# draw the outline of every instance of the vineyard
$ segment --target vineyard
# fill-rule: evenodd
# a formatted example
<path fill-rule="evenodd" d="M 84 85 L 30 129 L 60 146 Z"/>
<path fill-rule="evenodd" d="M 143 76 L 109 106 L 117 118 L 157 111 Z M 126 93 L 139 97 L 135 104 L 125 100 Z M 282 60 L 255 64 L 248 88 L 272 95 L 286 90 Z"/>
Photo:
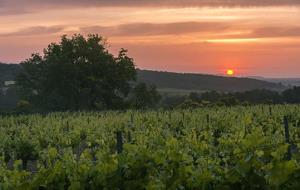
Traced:
<path fill-rule="evenodd" d="M 0 189 L 6 190 L 17 189 L 68 189 L 72 190 L 89 189 L 188 189 L 300 189 L 300 154 L 298 148 L 300 144 L 300 106 L 292 105 L 277 105 L 279 106 L 215 107 L 191 110 L 158 111 L 92 112 L 53 113 L 45 115 L 36 115 L 0 116 Z"/>

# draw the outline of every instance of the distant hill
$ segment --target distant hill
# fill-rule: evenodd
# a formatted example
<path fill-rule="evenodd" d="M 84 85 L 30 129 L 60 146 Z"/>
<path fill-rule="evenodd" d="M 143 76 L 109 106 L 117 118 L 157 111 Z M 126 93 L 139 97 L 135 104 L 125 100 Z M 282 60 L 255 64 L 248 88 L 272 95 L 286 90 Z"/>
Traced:
<path fill-rule="evenodd" d="M 257 89 L 267 89 L 280 91 L 285 89 L 286 87 L 280 84 L 276 83 L 269 82 L 261 80 L 246 78 L 240 78 L 217 76 L 213 75 L 197 74 L 178 73 L 166 72 L 152 71 L 144 70 L 138 70 L 138 81 L 156 85 L 159 90 L 164 91 L 177 91 L 183 93 L 191 91 L 208 91 L 213 90 L 225 92 L 239 91 L 243 91 Z M 6 81 L 15 80 L 16 75 L 20 72 L 21 68 L 19 64 L 0 64 L 0 86 Z"/>
<path fill-rule="evenodd" d="M 275 78 L 271 79 L 267 79 L 267 81 L 272 82 L 281 83 L 288 86 L 300 86 L 300 78 Z"/>
<path fill-rule="evenodd" d="M 152 84 L 156 85 L 160 89 L 178 89 L 182 90 L 203 91 L 208 91 L 213 90 L 225 92 L 242 91 L 252 90 L 257 89 L 266 89 L 280 91 L 287 88 L 283 85 L 278 83 L 274 83 L 256 79 L 247 78 L 243 78 L 227 77 L 211 75 L 199 74 L 176 73 L 168 72 L 160 72 L 156 71 L 138 70 L 138 81 L 144 82 L 148 84 Z"/>
<path fill-rule="evenodd" d="M 256 76 L 250 76 L 247 78 L 259 79 L 257 80 L 262 80 L 274 83 L 280 83 L 284 85 L 289 87 L 294 86 L 300 86 L 300 78 L 267 78 Z"/>

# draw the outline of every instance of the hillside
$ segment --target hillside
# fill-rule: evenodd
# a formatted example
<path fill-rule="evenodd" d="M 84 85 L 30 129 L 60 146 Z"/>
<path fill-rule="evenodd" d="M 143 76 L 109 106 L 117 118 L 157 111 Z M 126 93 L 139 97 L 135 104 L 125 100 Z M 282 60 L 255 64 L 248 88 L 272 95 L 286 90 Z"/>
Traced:
<path fill-rule="evenodd" d="M 226 92 L 237 91 L 243 91 L 256 89 L 260 89 L 281 90 L 285 89 L 286 87 L 280 84 L 265 81 L 254 79 L 246 78 L 242 78 L 226 77 L 210 75 L 198 74 L 189 74 L 179 73 L 165 72 L 142 70 L 138 70 L 138 81 L 156 85 L 158 89 L 167 90 L 176 90 L 184 92 L 189 91 L 206 91 L 213 90 Z M 3 81 L 13 80 L 21 68 L 19 64 L 0 64 L 0 84 L 3 84 Z"/>
<path fill-rule="evenodd" d="M 267 78 L 256 76 L 250 76 L 247 78 L 259 79 L 257 80 L 262 80 L 274 83 L 280 83 L 286 86 L 292 87 L 293 86 L 300 86 L 300 78 Z"/>
<path fill-rule="evenodd" d="M 255 79 L 245 78 L 225 77 L 212 75 L 196 74 L 177 73 L 140 70 L 138 72 L 138 81 L 146 82 L 146 83 L 155 85 L 160 89 L 179 89 L 184 90 L 207 91 L 213 90 L 225 92 L 240 91 L 244 91 L 256 89 L 265 89 L 276 90 L 280 91 L 285 89 L 286 87 L 280 84 Z"/>

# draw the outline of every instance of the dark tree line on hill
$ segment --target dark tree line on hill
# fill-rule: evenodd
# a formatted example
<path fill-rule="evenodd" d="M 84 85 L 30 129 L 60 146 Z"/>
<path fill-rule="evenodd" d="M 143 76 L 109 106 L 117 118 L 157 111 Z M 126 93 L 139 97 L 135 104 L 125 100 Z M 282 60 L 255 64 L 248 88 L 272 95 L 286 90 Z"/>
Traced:
<path fill-rule="evenodd" d="M 226 106 L 245 105 L 268 104 L 300 104 L 300 87 L 294 87 L 281 92 L 261 89 L 242 92 L 228 93 L 224 93 L 212 91 L 201 93 L 192 92 L 187 96 L 178 96 L 166 97 L 162 100 L 162 104 L 166 107 L 170 107 L 175 108 L 175 107 L 182 108 L 189 108 L 205 106 Z"/>

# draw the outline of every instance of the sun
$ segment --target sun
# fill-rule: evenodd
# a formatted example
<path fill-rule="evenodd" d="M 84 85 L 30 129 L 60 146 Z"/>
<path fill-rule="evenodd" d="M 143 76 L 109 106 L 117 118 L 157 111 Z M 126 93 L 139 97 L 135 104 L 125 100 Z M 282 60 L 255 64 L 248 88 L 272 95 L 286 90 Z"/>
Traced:
<path fill-rule="evenodd" d="M 227 75 L 229 76 L 233 76 L 235 74 L 234 70 L 230 69 L 229 68 L 226 72 Z"/>

